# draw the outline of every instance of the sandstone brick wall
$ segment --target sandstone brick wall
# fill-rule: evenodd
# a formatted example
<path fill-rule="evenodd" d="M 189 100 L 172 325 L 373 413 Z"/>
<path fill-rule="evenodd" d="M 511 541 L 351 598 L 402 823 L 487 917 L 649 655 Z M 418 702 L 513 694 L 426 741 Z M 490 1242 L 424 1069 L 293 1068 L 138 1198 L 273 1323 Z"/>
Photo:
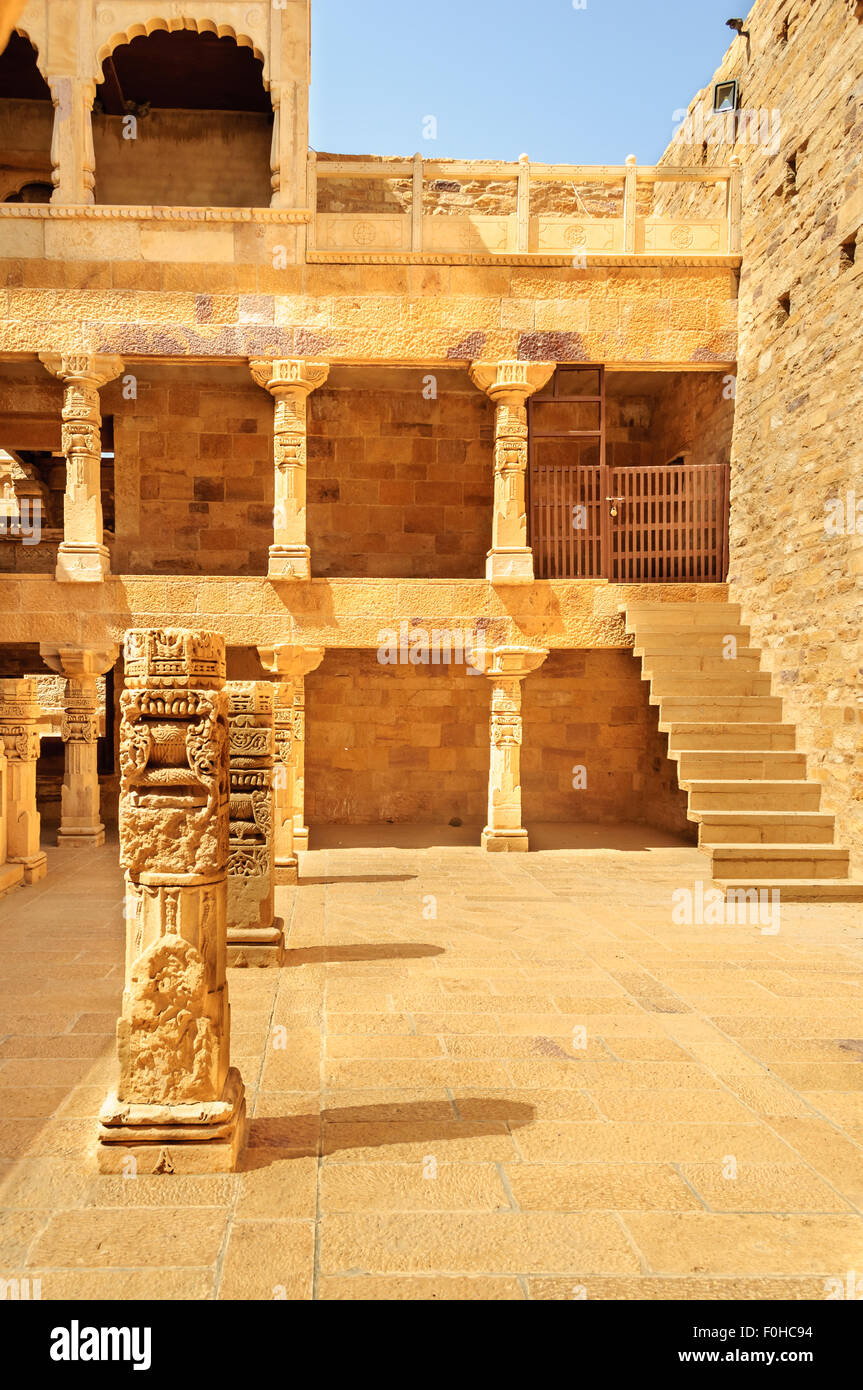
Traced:
<path fill-rule="evenodd" d="M 782 0 L 763 0 L 749 14 L 750 46 L 736 39 L 709 85 L 695 99 L 691 109 L 708 117 L 714 81 L 738 75 L 743 84 L 743 107 L 771 113 L 767 131 L 779 133 L 779 150 L 753 141 L 748 129 L 735 148 L 744 161 L 743 266 L 740 289 L 741 340 L 732 463 L 731 571 L 732 597 L 740 602 L 785 703 L 785 713 L 799 725 L 799 740 L 824 788 L 824 806 L 837 814 L 840 839 L 854 850 L 856 872 L 863 872 L 863 525 L 849 514 L 847 494 L 863 500 L 863 375 L 860 368 L 863 285 L 863 187 L 860 154 L 863 144 L 863 26 L 859 5 L 848 0 L 813 0 L 805 5 Z M 826 503 L 843 498 L 844 528 L 840 535 L 825 532 Z M 704 155 L 706 163 L 725 163 L 733 151 L 730 144 L 710 141 Z M 679 138 L 666 156 L 675 163 L 693 153 Z M 856 238 L 856 260 L 848 249 Z"/>
<path fill-rule="evenodd" d="M 137 121 L 136 139 L 124 139 L 122 117 L 97 114 L 92 118 L 96 173 L 96 201 L 101 204 L 221 207 L 268 207 L 272 193 L 269 161 L 273 122 L 267 115 L 244 112 L 154 110 Z"/>
<path fill-rule="evenodd" d="M 139 369 L 136 376 L 138 396 L 135 401 L 124 401 L 119 381 L 103 390 L 103 410 L 114 414 L 117 529 L 114 568 L 128 573 L 233 574 L 265 574 L 273 524 L 272 399 L 251 382 L 245 387 L 229 369 L 212 367 L 198 373 Z"/>
<path fill-rule="evenodd" d="M 308 534 L 314 575 L 347 576 L 481 578 L 490 544 L 493 503 L 493 406 L 486 396 L 469 386 L 463 393 L 441 391 L 436 400 L 423 399 L 423 373 L 417 373 L 413 390 L 320 390 L 310 397 Z"/>
<path fill-rule="evenodd" d="M 465 666 L 382 666 L 373 651 L 328 652 L 321 667 L 306 679 L 306 818 L 313 831 L 315 823 L 429 822 L 447 824 L 452 817 L 485 824 L 488 788 L 489 683 L 485 677 L 466 674 Z"/>
<path fill-rule="evenodd" d="M 666 758 L 666 738 L 659 734 L 657 712 L 648 702 L 648 685 L 641 680 L 640 667 L 630 651 L 554 651 L 542 667 L 523 683 L 524 744 L 522 750 L 523 823 L 540 822 L 642 822 L 694 839 L 694 827 L 686 820 L 686 796 L 678 790 L 676 765 Z M 574 770 L 586 769 L 586 788 L 573 788 Z"/>

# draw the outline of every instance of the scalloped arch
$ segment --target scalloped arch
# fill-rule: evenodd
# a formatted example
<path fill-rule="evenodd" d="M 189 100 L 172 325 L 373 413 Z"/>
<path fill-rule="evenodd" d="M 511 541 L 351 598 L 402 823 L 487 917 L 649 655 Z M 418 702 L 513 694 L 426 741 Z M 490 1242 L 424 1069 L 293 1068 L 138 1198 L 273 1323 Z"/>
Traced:
<path fill-rule="evenodd" d="M 44 35 L 40 38 L 38 34 L 20 24 L 16 24 L 12 32 L 19 35 L 27 40 L 33 49 L 37 68 L 47 83 L 48 79 L 41 57 L 41 52 L 45 45 Z"/>
<path fill-rule="evenodd" d="M 126 30 L 113 33 L 108 41 L 101 44 L 96 51 L 97 65 L 96 82 L 100 83 L 104 80 L 103 63 L 120 46 L 131 42 L 134 38 L 147 37 L 158 31 L 175 32 L 187 30 L 199 33 L 211 33 L 220 38 L 232 38 L 238 46 L 251 49 L 255 58 L 263 63 L 262 79 L 265 90 L 269 90 L 268 57 L 248 34 L 238 33 L 231 24 L 217 22 L 207 18 L 180 17 L 176 18 L 153 17 L 147 20 L 130 24 Z"/>

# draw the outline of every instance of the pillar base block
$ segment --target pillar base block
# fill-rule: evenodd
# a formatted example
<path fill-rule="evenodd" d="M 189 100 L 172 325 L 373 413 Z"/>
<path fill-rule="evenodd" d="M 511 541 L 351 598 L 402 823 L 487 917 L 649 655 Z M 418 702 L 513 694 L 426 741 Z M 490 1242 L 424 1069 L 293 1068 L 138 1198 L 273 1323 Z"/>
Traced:
<path fill-rule="evenodd" d="M 497 830 L 486 827 L 482 834 L 481 842 L 482 848 L 488 852 L 509 853 L 517 852 L 526 853 L 529 849 L 529 840 L 528 833 L 525 829 L 515 830 Z"/>
<path fill-rule="evenodd" d="M 24 880 L 24 872 L 22 864 L 6 864 L 0 865 L 0 898 L 13 889 L 21 885 Z"/>
<path fill-rule="evenodd" d="M 486 581 L 498 586 L 517 585 L 528 585 L 534 582 L 534 572 L 533 553 L 530 548 L 495 549 L 487 554 Z"/>
<path fill-rule="evenodd" d="M 74 583 L 102 583 L 110 574 L 110 559 L 107 547 L 99 545 L 77 545 L 61 541 L 58 551 L 55 578 L 57 582 Z"/>
<path fill-rule="evenodd" d="M 294 840 L 294 846 L 297 854 L 307 852 L 309 847 L 309 836 L 310 832 L 308 826 L 304 826 L 299 828 L 294 828 L 293 836 Z"/>
<path fill-rule="evenodd" d="M 67 830 L 62 827 L 58 830 L 57 841 L 58 846 L 67 846 L 84 848 L 88 847 L 95 848 L 105 844 L 106 834 L 104 825 L 90 828 L 71 828 Z"/>
<path fill-rule="evenodd" d="M 271 928 L 229 928 L 227 935 L 227 967 L 240 968 L 254 967 L 261 968 L 279 968 L 282 963 L 284 947 L 283 921 L 276 918 Z"/>
<path fill-rule="evenodd" d="M 47 855 L 42 852 L 36 855 L 10 860 L 10 864 L 19 864 L 23 871 L 23 880 L 25 884 L 31 884 L 40 880 L 47 875 Z"/>
<path fill-rule="evenodd" d="M 130 1159 L 134 1162 L 134 1172 L 139 1175 L 154 1174 L 220 1173 L 234 1171 L 245 1140 L 246 1130 L 246 1106 L 243 1082 L 238 1071 L 232 1067 L 227 1074 L 222 1100 L 160 1105 L 136 1105 L 120 1102 L 114 1092 L 109 1096 L 100 1114 L 97 1159 L 99 1172 L 109 1174 L 128 1173 Z"/>
<path fill-rule="evenodd" d="M 274 885 L 279 886 L 294 886 L 298 884 L 299 878 L 299 869 L 298 860 L 295 855 L 291 860 L 276 861 L 274 872 Z"/>
<path fill-rule="evenodd" d="M 268 580 L 310 581 L 311 577 L 311 565 L 310 548 L 301 546 L 293 547 L 284 547 L 274 546 L 269 549 Z"/>

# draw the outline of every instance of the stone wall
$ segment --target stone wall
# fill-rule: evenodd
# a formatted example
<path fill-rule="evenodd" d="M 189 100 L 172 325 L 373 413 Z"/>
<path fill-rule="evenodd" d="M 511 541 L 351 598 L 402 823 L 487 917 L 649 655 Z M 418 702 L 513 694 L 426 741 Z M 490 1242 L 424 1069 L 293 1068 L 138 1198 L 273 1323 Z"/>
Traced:
<path fill-rule="evenodd" d="M 53 107 L 50 101 L 14 100 L 0 98 L 0 202 L 5 201 L 9 195 L 17 193 L 23 184 L 32 182 L 51 183 L 52 164 L 50 155 L 53 129 Z"/>
<path fill-rule="evenodd" d="M 740 288 L 741 339 L 732 463 L 731 586 L 765 658 L 815 774 L 824 783 L 824 807 L 837 814 L 840 839 L 853 848 L 857 873 L 863 871 L 863 507 L 863 462 L 859 446 L 863 424 L 863 376 L 859 364 L 863 338 L 863 181 L 860 174 L 863 143 L 863 28 L 860 6 L 848 0 L 813 0 L 804 6 L 784 0 L 763 0 L 746 19 L 751 38 L 735 40 L 718 71 L 690 107 L 690 120 L 666 154 L 671 163 L 702 155 L 706 163 L 725 163 L 735 150 L 744 159 L 743 264 Z M 740 78 L 743 108 L 768 114 L 738 131 L 736 147 L 715 136 L 709 123 L 714 80 Z M 828 530 L 830 500 L 838 524 Z"/>
<path fill-rule="evenodd" d="M 483 576 L 491 538 L 493 499 L 492 441 L 494 412 L 489 398 L 469 386 L 462 392 L 440 390 L 435 401 L 423 397 L 423 375 L 418 373 L 413 390 L 319 390 L 310 397 L 308 533 L 314 574 L 324 576 L 475 578 Z"/>
<path fill-rule="evenodd" d="M 689 453 L 692 465 L 726 464 L 730 461 L 734 421 L 733 376 L 711 373 L 683 373 L 671 375 L 655 403 L 651 421 L 652 465 L 663 466 L 682 453 Z"/>
<path fill-rule="evenodd" d="M 123 117 L 94 114 L 93 122 L 96 177 L 95 196 L 99 204 L 265 208 L 271 203 L 270 154 L 272 119 L 262 114 L 243 112 L 154 110 L 137 121 L 135 139 L 124 138 Z"/>
<path fill-rule="evenodd" d="M 314 823 L 428 822 L 446 825 L 453 818 L 485 824 L 488 792 L 490 683 L 481 675 L 467 675 L 465 665 L 443 666 L 381 665 L 373 651 L 328 652 L 321 667 L 306 679 L 306 818 L 314 836 Z"/>
<path fill-rule="evenodd" d="M 554 651 L 541 668 L 523 683 L 524 744 L 522 750 L 523 823 L 529 827 L 531 822 L 642 822 L 694 839 L 694 827 L 686 820 L 686 796 L 678 790 L 676 764 L 667 759 L 665 736 L 659 734 L 657 710 L 649 704 L 649 687 L 641 680 L 640 663 L 627 651 Z"/>

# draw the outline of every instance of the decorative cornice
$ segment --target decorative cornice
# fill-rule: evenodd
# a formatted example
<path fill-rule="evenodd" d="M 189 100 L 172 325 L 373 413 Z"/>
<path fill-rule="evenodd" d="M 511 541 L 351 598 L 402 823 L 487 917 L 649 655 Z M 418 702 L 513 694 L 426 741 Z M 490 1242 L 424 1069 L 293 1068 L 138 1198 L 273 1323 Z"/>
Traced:
<path fill-rule="evenodd" d="M 312 213 L 307 209 L 256 208 L 213 208 L 142 206 L 34 204 L 12 204 L 0 203 L 0 218 L 23 218 L 39 220 L 107 220 L 187 222 L 271 223 L 304 225 L 312 220 Z"/>
<path fill-rule="evenodd" d="M 574 269 L 573 255 L 559 254 L 516 253 L 478 254 L 467 253 L 387 252 L 358 253 L 337 251 L 330 252 L 308 251 L 305 260 L 310 264 L 356 264 L 379 265 L 393 264 L 416 265 L 501 266 Z M 718 255 L 681 255 L 676 254 L 651 254 L 585 255 L 579 262 L 579 269 L 684 267 L 738 269 L 742 264 L 742 256 L 738 254 Z"/>

